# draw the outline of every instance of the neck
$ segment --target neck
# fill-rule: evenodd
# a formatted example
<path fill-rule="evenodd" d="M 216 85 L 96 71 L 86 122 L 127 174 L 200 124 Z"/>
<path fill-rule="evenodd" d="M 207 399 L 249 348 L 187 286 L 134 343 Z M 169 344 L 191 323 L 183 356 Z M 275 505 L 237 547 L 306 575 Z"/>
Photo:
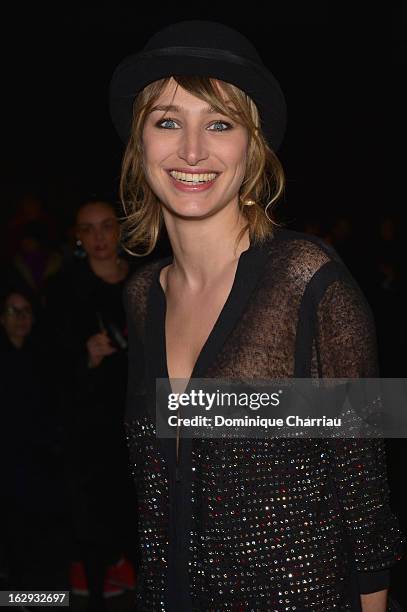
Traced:
<path fill-rule="evenodd" d="M 89 260 L 89 264 L 94 273 L 98 276 L 102 277 L 114 277 L 118 275 L 122 270 L 121 261 L 116 254 L 112 257 L 101 260 L 90 257 Z"/>
<path fill-rule="evenodd" d="M 22 348 L 24 341 L 24 336 L 10 336 L 9 338 L 10 342 L 14 345 L 14 347 L 18 349 Z"/>
<path fill-rule="evenodd" d="M 238 238 L 246 224 L 246 220 L 239 212 L 237 208 L 227 207 L 207 219 L 187 219 L 177 218 L 170 214 L 164 209 L 163 213 L 174 256 L 172 273 L 192 290 L 199 291 L 212 284 L 224 271 L 227 266 L 238 260 L 242 252 L 248 249 L 250 245 L 249 236 L 247 230 L 238 243 Z"/>

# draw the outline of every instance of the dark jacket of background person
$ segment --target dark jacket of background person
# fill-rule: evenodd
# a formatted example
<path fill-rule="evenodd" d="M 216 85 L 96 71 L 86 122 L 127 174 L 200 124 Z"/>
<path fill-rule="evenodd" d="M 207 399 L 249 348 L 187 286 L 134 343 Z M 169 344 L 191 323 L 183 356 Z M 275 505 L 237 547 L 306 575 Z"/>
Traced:
<path fill-rule="evenodd" d="M 54 384 L 55 376 L 53 369 L 54 359 L 43 338 L 33 332 L 26 338 L 21 348 L 16 348 L 1 328 L 0 333 L 0 388 L 1 410 L 0 445 L 1 502 L 0 556 L 3 567 L 9 574 L 9 586 L 17 588 L 35 586 L 35 575 L 45 572 L 49 581 L 57 564 L 56 554 L 63 557 L 65 542 L 65 526 L 64 510 L 66 503 L 62 486 L 61 437 L 55 401 L 56 393 Z M 45 588 L 43 578 L 41 584 L 37 583 L 37 588 Z"/>
<path fill-rule="evenodd" d="M 41 495 L 30 497 L 36 490 L 36 483 L 31 479 L 36 470 L 35 458 L 43 457 L 46 450 L 58 450 L 57 426 L 57 414 L 53 412 L 54 398 L 52 394 L 53 374 L 51 369 L 52 357 L 38 337 L 28 337 L 21 348 L 16 348 L 10 341 L 2 329 L 0 335 L 0 391 L 2 402 L 1 453 L 6 461 L 1 461 L 3 482 L 7 481 L 8 490 L 18 496 L 23 494 L 34 504 L 41 504 Z"/>
<path fill-rule="evenodd" d="M 127 378 L 127 334 L 123 304 L 123 289 L 125 280 L 113 284 L 105 282 L 92 271 L 87 259 L 73 261 L 59 274 L 50 287 L 47 297 L 48 326 L 59 354 L 61 393 L 65 427 L 65 444 L 75 537 L 79 542 L 99 542 L 107 556 L 111 555 L 112 559 L 123 551 L 124 542 L 131 543 L 129 524 L 135 525 L 135 512 L 132 498 L 134 494 L 129 478 L 128 459 L 122 423 L 123 419 Z M 88 367 L 87 340 L 104 329 L 113 336 L 119 337 L 122 345 L 114 354 L 104 357 L 99 366 L 92 368 Z"/>

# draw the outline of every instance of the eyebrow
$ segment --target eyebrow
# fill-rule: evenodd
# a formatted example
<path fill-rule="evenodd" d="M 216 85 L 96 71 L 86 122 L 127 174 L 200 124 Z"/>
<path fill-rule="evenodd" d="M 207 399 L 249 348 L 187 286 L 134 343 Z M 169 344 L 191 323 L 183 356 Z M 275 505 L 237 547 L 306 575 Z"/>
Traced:
<path fill-rule="evenodd" d="M 96 222 L 91 221 L 89 222 L 81 222 L 77 224 L 77 227 L 80 228 L 86 227 L 94 225 L 99 225 L 113 220 L 117 220 L 116 217 L 112 216 L 111 217 L 107 217 L 100 221 Z"/>
<path fill-rule="evenodd" d="M 155 111 L 169 112 L 169 111 L 178 113 L 183 111 L 184 109 L 185 108 L 175 105 L 157 105 L 152 108 L 150 112 L 151 113 Z M 201 109 L 201 114 L 209 114 L 220 113 L 216 109 L 212 107 L 207 106 Z"/>

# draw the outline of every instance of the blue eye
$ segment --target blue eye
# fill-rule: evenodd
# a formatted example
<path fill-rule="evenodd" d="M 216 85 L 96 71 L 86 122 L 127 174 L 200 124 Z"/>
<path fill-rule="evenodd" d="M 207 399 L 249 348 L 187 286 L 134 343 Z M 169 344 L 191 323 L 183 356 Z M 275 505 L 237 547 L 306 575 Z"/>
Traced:
<path fill-rule="evenodd" d="M 231 129 L 232 126 L 228 123 L 219 120 L 212 124 L 209 129 L 211 129 L 213 131 L 217 131 L 222 132 Z"/>
<path fill-rule="evenodd" d="M 174 129 L 174 125 L 177 125 L 175 121 L 173 119 L 167 118 L 157 123 L 156 125 L 161 128 L 166 129 Z"/>

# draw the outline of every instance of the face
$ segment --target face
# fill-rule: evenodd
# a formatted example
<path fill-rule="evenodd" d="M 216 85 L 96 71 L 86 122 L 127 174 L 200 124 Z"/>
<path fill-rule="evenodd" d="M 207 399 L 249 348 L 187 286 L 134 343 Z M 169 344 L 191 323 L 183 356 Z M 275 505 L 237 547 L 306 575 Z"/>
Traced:
<path fill-rule="evenodd" d="M 238 193 L 245 175 L 248 144 L 247 129 L 229 118 L 209 108 L 207 103 L 187 92 L 171 80 L 156 102 L 151 113 L 147 116 L 143 131 L 143 149 L 146 180 L 164 207 L 173 214 L 186 218 L 205 218 L 228 206 L 238 207 Z"/>
<path fill-rule="evenodd" d="M 107 205 L 102 202 L 100 203 L 91 203 L 81 208 L 78 214 L 76 229 L 76 236 L 82 243 L 84 249 L 89 257 L 94 259 L 103 260 L 116 256 L 119 237 L 119 223 L 113 210 Z"/>
<path fill-rule="evenodd" d="M 33 314 L 31 305 L 21 294 L 10 294 L 6 301 L 4 310 L 1 316 L 1 321 L 6 333 L 9 338 L 24 338 L 31 332 L 33 321 Z"/>

